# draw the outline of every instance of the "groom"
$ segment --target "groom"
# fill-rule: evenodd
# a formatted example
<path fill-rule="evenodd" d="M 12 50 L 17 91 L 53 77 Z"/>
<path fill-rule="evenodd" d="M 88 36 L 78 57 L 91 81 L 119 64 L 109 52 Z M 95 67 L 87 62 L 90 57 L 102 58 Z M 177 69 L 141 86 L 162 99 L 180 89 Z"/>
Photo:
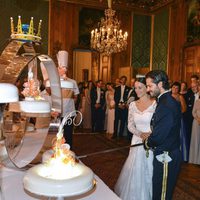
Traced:
<path fill-rule="evenodd" d="M 171 200 L 176 182 L 180 169 L 181 158 L 180 147 L 180 141 L 179 134 L 180 136 L 181 113 L 181 109 L 179 104 L 171 95 L 169 91 L 169 87 L 168 78 L 165 72 L 160 70 L 154 70 L 147 73 L 146 78 L 147 90 L 150 94 L 151 97 L 156 97 L 158 102 L 157 107 L 151 121 L 152 133 L 148 138 L 144 141 L 146 150 L 152 148 L 154 152 L 153 169 L 153 200 L 165 200 L 163 199 Z"/>

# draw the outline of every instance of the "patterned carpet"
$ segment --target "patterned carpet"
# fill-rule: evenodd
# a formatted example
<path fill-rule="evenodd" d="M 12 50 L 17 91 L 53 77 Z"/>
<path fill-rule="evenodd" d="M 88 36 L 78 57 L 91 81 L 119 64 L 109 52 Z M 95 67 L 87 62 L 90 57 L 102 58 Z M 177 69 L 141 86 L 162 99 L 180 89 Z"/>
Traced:
<path fill-rule="evenodd" d="M 129 149 L 128 148 L 122 150 L 91 156 L 82 159 L 80 160 L 93 170 L 95 174 L 96 174 L 112 189 L 113 189 L 119 175 L 124 162 L 127 157 Z M 129 145 L 126 139 L 114 140 L 110 139 L 104 134 L 94 134 L 76 133 L 73 137 L 73 141 L 74 145 L 73 150 L 77 156 L 79 156 L 91 153 L 123 146 Z M 173 200 L 195 200 L 200 199 L 200 165 L 195 165 L 184 163 L 182 166 L 181 172 L 178 181 L 176 188 L 174 193 Z M 50 134 L 47 139 L 46 143 L 43 149 L 43 153 L 47 149 L 49 149 L 51 140 L 54 135 Z"/>

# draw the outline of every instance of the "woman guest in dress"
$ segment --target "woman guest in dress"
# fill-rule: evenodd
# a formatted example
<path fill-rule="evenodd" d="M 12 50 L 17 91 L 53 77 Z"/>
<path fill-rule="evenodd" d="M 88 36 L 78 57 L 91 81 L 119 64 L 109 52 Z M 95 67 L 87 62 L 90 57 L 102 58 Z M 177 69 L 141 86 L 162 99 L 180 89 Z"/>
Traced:
<path fill-rule="evenodd" d="M 84 88 L 84 82 L 80 82 L 79 81 L 78 86 L 80 92 L 77 96 L 77 100 L 75 104 L 75 106 L 76 110 L 80 110 L 80 109 L 82 106 L 82 99 Z"/>
<path fill-rule="evenodd" d="M 114 95 L 114 91 L 115 91 L 112 83 L 107 83 L 106 101 L 106 105 L 107 121 L 107 126 L 106 124 L 107 129 L 106 133 L 107 133 L 109 138 L 112 137 L 112 136 L 114 132 L 114 127 L 115 111 L 115 106 Z"/>
<path fill-rule="evenodd" d="M 83 94 L 82 99 L 82 106 L 83 122 L 83 128 L 91 131 L 91 104 L 90 93 L 91 89 L 93 86 L 94 85 L 92 81 L 87 81 L 85 85 Z"/>
<path fill-rule="evenodd" d="M 186 99 L 186 96 L 188 88 L 187 86 L 187 82 L 183 81 L 181 83 L 181 87 L 180 94 L 183 95 L 184 99 Z"/>
<path fill-rule="evenodd" d="M 196 164 L 200 164 L 200 99 L 197 99 L 194 104 L 193 110 L 192 113 L 194 118 L 192 128 L 192 133 L 190 147 L 189 162 L 192 163 Z M 198 92 L 200 96 L 200 84 L 198 87 Z"/>
<path fill-rule="evenodd" d="M 116 185 L 115 187 L 115 191 L 121 199 L 126 200 L 152 200 L 152 188 L 153 158 L 153 151 L 146 152 L 143 147 L 144 146 L 134 147 L 134 148 L 130 149 L 129 155 L 124 165 Z M 142 143 L 142 140 L 150 135 L 151 131 L 150 124 L 151 119 L 156 107 L 156 101 L 150 98 L 147 92 L 145 77 L 140 77 L 142 78 L 137 79 L 135 83 L 135 91 L 139 99 L 136 101 L 131 102 L 129 107 L 128 122 L 128 129 L 133 135 L 131 143 L 132 144 Z"/>
<path fill-rule="evenodd" d="M 182 160 L 187 162 L 189 157 L 189 146 L 187 145 L 186 138 L 186 130 L 185 125 L 183 121 L 183 115 L 181 121 L 180 139 L 180 140 L 182 156 Z M 182 94 L 180 94 L 181 88 L 181 84 L 179 82 L 175 82 L 172 84 L 171 91 L 172 95 L 179 103 L 180 101 L 181 109 L 182 114 L 186 112 L 187 108 L 187 106 L 184 98 Z"/>

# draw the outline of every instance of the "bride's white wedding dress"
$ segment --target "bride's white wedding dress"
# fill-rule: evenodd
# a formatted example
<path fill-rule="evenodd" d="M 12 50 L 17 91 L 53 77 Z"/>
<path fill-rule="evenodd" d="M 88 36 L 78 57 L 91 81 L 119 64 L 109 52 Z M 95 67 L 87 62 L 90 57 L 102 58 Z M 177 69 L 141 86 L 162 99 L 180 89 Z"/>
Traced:
<path fill-rule="evenodd" d="M 129 155 L 122 169 L 121 173 L 115 186 L 115 191 L 118 196 L 123 200 L 152 200 L 152 184 L 153 162 L 153 152 L 149 150 L 149 156 L 147 157 L 143 146 L 137 146 L 139 147 L 134 147 L 130 149 Z M 142 143 L 142 139 L 139 137 L 142 132 L 147 132 L 151 131 L 150 127 L 150 123 L 151 119 L 156 107 L 156 102 L 154 101 L 152 105 L 150 105 L 147 109 L 142 112 L 138 109 L 135 102 L 131 103 L 129 108 L 128 123 L 128 129 L 133 135 L 131 143 L 132 144 Z"/>

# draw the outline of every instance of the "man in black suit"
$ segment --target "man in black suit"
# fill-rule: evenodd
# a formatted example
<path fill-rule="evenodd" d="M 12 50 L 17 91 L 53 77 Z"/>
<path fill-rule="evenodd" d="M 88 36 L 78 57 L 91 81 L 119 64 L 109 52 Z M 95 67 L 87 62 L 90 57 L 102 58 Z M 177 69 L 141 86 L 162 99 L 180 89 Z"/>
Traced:
<path fill-rule="evenodd" d="M 138 100 L 137 93 L 136 95 L 135 89 L 135 85 L 136 79 L 134 78 L 132 78 L 130 82 L 130 87 L 131 85 L 130 89 L 127 99 L 127 108 L 129 108 L 130 103 L 134 101 Z M 127 137 L 130 142 L 131 142 L 133 134 L 128 130 L 127 131 Z"/>
<path fill-rule="evenodd" d="M 135 89 L 135 85 L 136 79 L 134 78 L 132 78 L 130 82 L 130 90 L 127 98 L 127 100 L 128 98 L 127 103 L 129 107 L 129 104 L 133 101 L 134 101 L 138 100 L 137 93 L 136 95 Z"/>
<path fill-rule="evenodd" d="M 96 87 L 94 87 L 92 88 L 90 93 L 91 103 L 91 108 L 92 126 L 92 132 L 102 132 L 104 130 L 104 126 L 105 110 L 105 92 L 102 88 L 102 80 L 98 80 L 96 83 Z"/>
<path fill-rule="evenodd" d="M 114 129 L 114 133 L 112 138 L 116 138 L 117 136 L 121 137 L 123 136 L 124 128 L 125 130 L 125 125 L 127 121 L 128 115 L 128 109 L 126 104 L 128 99 L 128 95 L 130 90 L 130 87 L 126 86 L 127 77 L 126 76 L 122 76 L 121 78 L 120 76 L 120 81 L 121 85 L 115 88 L 114 101 L 115 99 L 115 114 Z M 119 120 L 120 122 L 120 127 L 119 124 Z M 118 132 L 119 129 L 119 134 Z"/>
<path fill-rule="evenodd" d="M 199 77 L 196 75 L 192 75 L 191 78 L 191 83 L 190 87 L 185 95 L 185 99 L 187 107 L 186 113 L 185 111 L 183 114 L 183 119 L 186 131 L 186 144 L 188 149 L 190 148 L 190 144 L 192 128 L 193 118 L 192 112 L 194 103 L 199 97 L 198 94 L 198 85 Z M 189 152 L 187 152 L 188 154 L 189 157 Z"/>
<path fill-rule="evenodd" d="M 151 122 L 152 132 L 148 138 L 144 140 L 147 152 L 149 148 L 153 149 L 154 154 L 153 167 L 153 200 L 165 200 L 163 199 L 171 200 L 173 192 L 180 169 L 181 160 L 180 145 L 180 136 L 181 114 L 181 109 L 180 105 L 171 95 L 169 91 L 169 87 L 168 78 L 165 72 L 160 70 L 156 70 L 154 71 L 150 71 L 146 76 L 147 90 L 150 94 L 151 97 L 156 97 L 158 102 L 156 109 Z"/>

